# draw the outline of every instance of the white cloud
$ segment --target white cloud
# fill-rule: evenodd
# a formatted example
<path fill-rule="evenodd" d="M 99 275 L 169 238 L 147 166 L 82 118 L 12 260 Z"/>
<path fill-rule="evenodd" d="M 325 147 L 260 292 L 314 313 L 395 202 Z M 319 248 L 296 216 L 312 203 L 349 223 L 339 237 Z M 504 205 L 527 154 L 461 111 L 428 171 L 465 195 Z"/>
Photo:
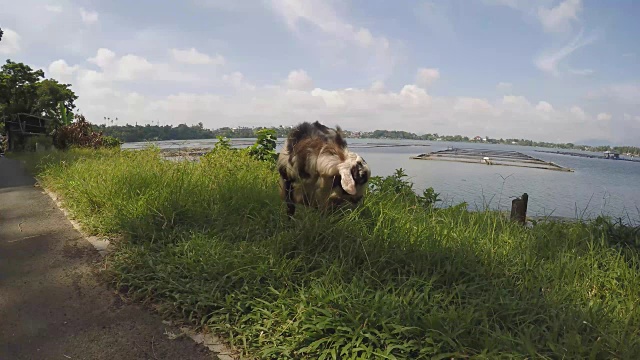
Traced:
<path fill-rule="evenodd" d="M 531 104 L 527 98 L 523 96 L 505 95 L 504 97 L 503 95 L 502 103 L 505 105 L 523 110 L 528 108 L 532 105 Z"/>
<path fill-rule="evenodd" d="M 100 48 L 94 57 L 87 59 L 88 62 L 98 65 L 109 78 L 113 80 L 124 81 L 128 81 L 137 80 L 141 78 L 148 77 L 154 69 L 154 65 L 149 62 L 146 58 L 130 54 L 118 58 L 114 52 L 105 48 Z"/>
<path fill-rule="evenodd" d="M 385 75 L 395 66 L 397 51 L 392 51 L 390 42 L 385 36 L 376 36 L 367 28 L 353 25 L 339 15 L 333 5 L 340 4 L 321 0 L 298 1 L 294 0 L 267 0 L 272 10 L 283 19 L 288 28 L 302 40 L 304 44 L 310 45 L 323 56 L 333 54 L 335 63 L 343 63 L 352 65 L 356 62 L 363 64 L 372 72 Z"/>
<path fill-rule="evenodd" d="M 601 99 L 614 102 L 625 105 L 640 105 L 640 84 L 630 84 L 615 84 L 607 86 L 595 91 L 590 91 L 587 95 L 587 99 Z"/>
<path fill-rule="evenodd" d="M 500 112 L 485 99 L 472 98 L 466 97 L 460 97 L 454 101 L 453 110 L 454 112 L 472 115 L 489 114 L 496 116 Z"/>
<path fill-rule="evenodd" d="M 295 70 L 290 72 L 285 82 L 287 87 L 294 90 L 311 90 L 313 87 L 313 81 L 306 71 L 301 69 L 299 70 Z"/>
<path fill-rule="evenodd" d="M 82 20 L 85 24 L 90 25 L 96 23 L 98 20 L 98 13 L 94 11 L 88 11 L 83 8 L 79 9 Z"/>
<path fill-rule="evenodd" d="M 640 126 L 640 115 L 636 116 L 633 116 L 627 113 L 626 112 L 623 116 L 623 119 L 628 122 L 637 122 Z"/>
<path fill-rule="evenodd" d="M 238 126 L 293 125 L 309 117 L 355 130 L 373 130 L 383 128 L 396 128 L 419 133 L 434 132 L 465 135 L 484 134 L 494 137 L 518 137 L 559 141 L 570 141 L 607 134 L 609 125 L 588 114 L 578 107 L 570 109 L 558 109 L 543 101 L 533 105 L 526 97 L 513 95 L 505 96 L 496 101 L 471 97 L 442 97 L 430 95 L 424 88 L 414 84 L 405 85 L 397 90 L 386 90 L 382 82 L 378 81 L 366 88 L 345 88 L 331 89 L 312 87 L 310 75 L 303 70 L 294 70 L 279 84 L 260 86 L 253 85 L 238 71 L 217 78 L 234 91 L 200 93 L 185 91 L 183 85 L 175 83 L 173 92 L 165 95 L 148 96 L 127 89 L 126 82 L 116 81 L 119 65 L 134 63 L 128 78 L 140 78 L 140 74 L 159 65 L 131 55 L 120 58 L 115 56 L 101 72 L 67 65 L 60 60 L 49 66 L 62 74 L 75 76 L 74 89 L 79 96 L 78 106 L 88 119 L 99 121 L 105 116 L 118 117 L 124 122 L 135 123 L 159 122 L 166 124 L 203 122 L 207 127 Z M 401 125 L 389 125 L 401 118 Z M 554 130 L 552 140 L 548 130 L 551 126 Z M 215 83 L 217 79 L 208 79 Z"/>
<path fill-rule="evenodd" d="M 69 66 L 65 60 L 60 59 L 51 63 L 48 68 L 48 72 L 47 76 L 55 79 L 62 83 L 71 83 L 73 80 L 73 75 L 79 70 L 79 65 Z"/>
<path fill-rule="evenodd" d="M 497 89 L 498 90 L 502 92 L 511 92 L 513 87 L 511 83 L 507 82 L 499 82 L 496 87 Z"/>
<path fill-rule="evenodd" d="M 194 65 L 224 65 L 225 61 L 224 57 L 220 55 L 210 56 L 197 51 L 194 47 L 184 50 L 173 48 L 175 49 L 171 49 L 171 53 L 174 59 L 178 62 Z"/>
<path fill-rule="evenodd" d="M 46 10 L 53 13 L 61 13 L 63 10 L 62 6 L 58 5 L 45 5 L 44 8 Z"/>
<path fill-rule="evenodd" d="M 440 73 L 438 69 L 434 68 L 419 68 L 416 75 L 416 84 L 420 85 L 425 87 L 430 85 L 438 79 L 440 78 Z"/>
<path fill-rule="evenodd" d="M 572 41 L 561 48 L 554 51 L 543 54 L 536 58 L 534 62 L 539 69 L 553 75 L 559 75 L 560 71 L 558 68 L 561 62 L 569 56 L 575 51 L 594 42 L 596 38 L 592 36 L 585 38 L 583 36 L 583 31 L 582 29 Z"/>
<path fill-rule="evenodd" d="M 370 91 L 374 92 L 375 93 L 383 92 L 385 89 L 385 85 L 383 81 L 377 80 L 371 84 Z"/>
<path fill-rule="evenodd" d="M 89 58 L 88 61 L 97 65 L 101 68 L 105 68 L 111 64 L 112 64 L 116 57 L 115 53 L 109 49 L 103 48 L 99 48 L 95 57 Z"/>
<path fill-rule="evenodd" d="M 578 106 L 573 106 L 569 111 L 579 119 L 582 120 L 586 119 L 586 114 L 582 108 Z"/>
<path fill-rule="evenodd" d="M 149 75 L 153 70 L 153 65 L 146 59 L 139 56 L 128 54 L 121 57 L 118 61 L 115 73 L 115 80 L 129 81 L 138 79 Z"/>
<path fill-rule="evenodd" d="M 565 0 L 553 8 L 541 7 L 539 8 L 538 13 L 539 19 L 545 31 L 552 32 L 563 32 L 571 29 L 571 23 L 578 20 L 578 15 L 582 10 L 582 0 Z"/>
<path fill-rule="evenodd" d="M 88 62 L 97 65 L 101 70 L 100 75 L 109 81 L 116 81 L 127 82 L 143 80 L 158 81 L 192 82 L 199 83 L 205 81 L 203 77 L 196 74 L 182 72 L 165 63 L 154 63 L 139 55 L 129 54 L 119 57 L 111 50 L 104 48 L 97 49 L 96 56 L 87 59 Z"/>
<path fill-rule="evenodd" d="M 553 106 L 549 103 L 545 101 L 541 101 L 537 104 L 536 108 L 537 110 L 548 113 L 553 111 L 554 110 Z"/>
<path fill-rule="evenodd" d="M 8 28 L 4 28 L 3 31 L 4 33 L 1 41 L 0 42 L 0 54 L 7 55 L 12 55 L 19 52 L 21 49 L 20 41 L 21 43 L 21 37 L 18 33 L 13 30 Z"/>
<path fill-rule="evenodd" d="M 597 120 L 600 121 L 610 121 L 612 119 L 612 115 L 607 113 L 599 113 L 597 116 Z"/>
<path fill-rule="evenodd" d="M 242 73 L 237 71 L 230 74 L 225 74 L 222 78 L 223 82 L 230 86 L 236 90 L 240 91 L 244 90 L 248 90 L 252 91 L 256 89 L 256 86 L 252 84 L 247 81 Z"/>

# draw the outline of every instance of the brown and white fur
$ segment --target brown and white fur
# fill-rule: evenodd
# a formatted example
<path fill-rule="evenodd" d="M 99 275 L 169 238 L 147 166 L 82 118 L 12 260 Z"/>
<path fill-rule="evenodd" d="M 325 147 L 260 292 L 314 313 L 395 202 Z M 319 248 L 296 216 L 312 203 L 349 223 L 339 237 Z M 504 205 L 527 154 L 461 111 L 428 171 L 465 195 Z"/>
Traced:
<path fill-rule="evenodd" d="M 280 175 L 280 195 L 287 205 L 287 212 L 289 216 L 294 216 L 296 204 L 318 208 L 323 210 L 346 203 L 357 204 L 363 197 L 367 183 L 371 175 L 370 168 L 362 157 L 348 149 L 347 144 L 342 135 L 340 127 L 331 129 L 317 122 L 311 123 L 306 122 L 302 123 L 293 128 L 289 134 L 278 159 L 278 168 Z"/>

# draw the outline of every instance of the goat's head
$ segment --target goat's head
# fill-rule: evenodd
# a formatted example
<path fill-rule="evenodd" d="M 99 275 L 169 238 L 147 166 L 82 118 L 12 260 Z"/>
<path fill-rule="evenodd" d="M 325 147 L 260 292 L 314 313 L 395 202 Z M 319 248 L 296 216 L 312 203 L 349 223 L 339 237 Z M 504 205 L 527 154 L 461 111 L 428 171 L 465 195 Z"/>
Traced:
<path fill-rule="evenodd" d="M 348 152 L 347 157 L 344 162 L 341 163 L 337 166 L 340 178 L 340 184 L 345 193 L 352 196 L 356 196 L 363 192 L 366 185 L 371 175 L 370 169 L 368 165 L 360 155 L 352 152 Z"/>

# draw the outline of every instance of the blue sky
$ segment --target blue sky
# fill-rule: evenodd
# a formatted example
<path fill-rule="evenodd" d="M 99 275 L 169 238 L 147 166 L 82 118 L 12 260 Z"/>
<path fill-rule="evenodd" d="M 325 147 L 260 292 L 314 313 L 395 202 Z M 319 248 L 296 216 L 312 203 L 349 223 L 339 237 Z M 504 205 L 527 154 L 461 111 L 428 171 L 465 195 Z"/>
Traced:
<path fill-rule="evenodd" d="M 262 0 L 248 1 L 220 0 L 150 1 L 0 0 L 0 25 L 6 32 L 0 47 L 0 56 L 44 69 L 47 76 L 71 84 L 79 96 L 78 107 L 91 120 L 100 123 L 105 116 L 119 119 L 120 123 L 204 123 L 206 127 L 293 124 L 310 119 L 355 130 L 400 129 L 416 132 L 526 138 L 549 141 L 579 141 L 595 140 L 640 145 L 640 9 L 638 0 L 426 0 L 402 2 L 375 0 Z"/>

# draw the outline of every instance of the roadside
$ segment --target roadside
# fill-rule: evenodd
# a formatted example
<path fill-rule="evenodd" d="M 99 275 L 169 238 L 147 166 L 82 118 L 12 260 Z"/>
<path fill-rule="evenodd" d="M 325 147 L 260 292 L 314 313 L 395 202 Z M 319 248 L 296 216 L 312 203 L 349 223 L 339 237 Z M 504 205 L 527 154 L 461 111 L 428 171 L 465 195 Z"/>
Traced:
<path fill-rule="evenodd" d="M 137 359 L 218 359 L 209 350 L 185 336 L 171 340 L 169 334 L 181 334 L 180 330 L 173 326 L 165 325 L 160 317 L 137 305 L 126 304 L 103 283 L 99 279 L 101 257 L 91 244 L 76 230 L 48 195 L 35 186 L 35 180 L 25 172 L 17 161 L 0 156 L 0 320 L 0 359 Z"/>

